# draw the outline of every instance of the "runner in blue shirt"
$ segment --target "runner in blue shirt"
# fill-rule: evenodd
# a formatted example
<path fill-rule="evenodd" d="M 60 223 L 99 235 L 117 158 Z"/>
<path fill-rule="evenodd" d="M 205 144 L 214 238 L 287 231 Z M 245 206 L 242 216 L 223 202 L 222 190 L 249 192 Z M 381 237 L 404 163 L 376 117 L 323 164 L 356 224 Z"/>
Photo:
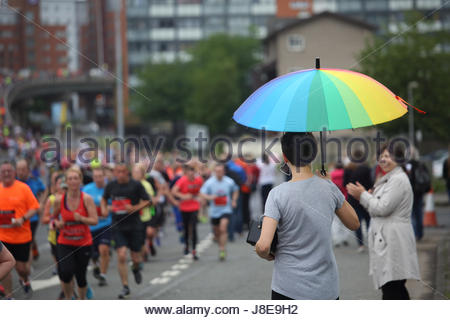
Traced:
<path fill-rule="evenodd" d="M 233 210 L 237 205 L 237 201 L 239 194 L 239 187 L 233 180 L 225 175 L 225 168 L 223 164 L 219 163 L 215 167 L 215 175 L 211 176 L 204 184 L 200 191 L 200 195 L 205 199 L 210 201 L 209 214 L 214 233 L 219 245 L 219 258 L 221 261 L 225 260 L 226 254 L 225 248 L 227 239 L 227 229 L 230 217 L 232 216 Z"/>
<path fill-rule="evenodd" d="M 96 206 L 98 215 L 99 217 L 98 224 L 90 227 L 93 240 L 93 251 L 92 258 L 94 265 L 93 273 L 95 278 L 99 279 L 99 286 L 107 286 L 106 275 L 110 259 L 109 251 L 111 243 L 112 234 L 110 228 L 112 221 L 111 214 L 108 214 L 106 217 L 102 215 L 100 205 L 106 184 L 104 172 L 102 168 L 95 168 L 93 171 L 93 182 L 83 187 L 82 191 L 90 195 L 93 199 Z"/>

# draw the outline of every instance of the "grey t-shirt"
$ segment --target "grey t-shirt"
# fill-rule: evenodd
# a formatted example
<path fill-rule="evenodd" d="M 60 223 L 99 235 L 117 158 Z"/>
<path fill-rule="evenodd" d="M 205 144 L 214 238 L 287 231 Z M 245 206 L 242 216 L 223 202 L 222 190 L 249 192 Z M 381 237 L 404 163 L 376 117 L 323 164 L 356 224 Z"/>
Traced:
<path fill-rule="evenodd" d="M 345 199 L 340 190 L 330 181 L 315 176 L 308 179 L 294 182 L 285 182 L 271 190 L 266 203 L 264 215 L 272 218 L 278 221 L 278 243 L 275 255 L 272 283 L 272 290 L 294 299 L 336 299 L 339 295 L 339 283 L 337 266 L 332 248 L 331 227 L 335 214 L 335 210 L 341 208 Z"/>

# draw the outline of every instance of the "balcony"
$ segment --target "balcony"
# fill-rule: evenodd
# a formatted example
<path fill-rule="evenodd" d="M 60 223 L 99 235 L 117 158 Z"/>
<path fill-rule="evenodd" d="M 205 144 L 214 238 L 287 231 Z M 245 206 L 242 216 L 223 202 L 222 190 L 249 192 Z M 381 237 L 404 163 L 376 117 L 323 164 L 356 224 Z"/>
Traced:
<path fill-rule="evenodd" d="M 178 30 L 178 39 L 181 40 L 198 40 L 202 39 L 203 35 L 202 29 L 198 28 L 184 28 Z"/>
<path fill-rule="evenodd" d="M 175 14 L 175 7 L 171 5 L 152 5 L 150 8 L 150 16 L 155 17 L 173 17 Z"/>
<path fill-rule="evenodd" d="M 160 40 L 167 41 L 174 40 L 175 38 L 175 29 L 173 28 L 158 28 L 150 31 L 150 34 L 151 40 Z"/>
<path fill-rule="evenodd" d="M 179 5 L 177 11 L 177 16 L 188 16 L 192 17 L 192 16 L 196 17 L 201 16 L 202 12 L 202 8 L 201 5 L 196 4 L 192 4 L 190 5 Z"/>

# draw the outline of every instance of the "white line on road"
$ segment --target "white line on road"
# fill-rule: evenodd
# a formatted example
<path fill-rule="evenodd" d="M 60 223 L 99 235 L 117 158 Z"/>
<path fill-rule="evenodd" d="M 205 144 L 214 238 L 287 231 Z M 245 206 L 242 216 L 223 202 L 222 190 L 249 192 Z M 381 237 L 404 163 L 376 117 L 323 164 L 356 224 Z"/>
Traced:
<path fill-rule="evenodd" d="M 33 291 L 36 291 L 59 285 L 60 283 L 59 277 L 56 275 L 48 279 L 36 280 L 31 281 L 31 284 Z"/>
<path fill-rule="evenodd" d="M 157 277 L 150 281 L 150 284 L 164 284 L 169 282 L 170 281 L 170 277 Z"/>
<path fill-rule="evenodd" d="M 170 270 L 163 271 L 161 274 L 161 277 L 157 277 L 149 281 L 149 284 L 164 284 L 170 282 L 172 278 L 177 276 L 180 274 L 180 270 L 184 270 L 189 268 L 189 265 L 193 262 L 193 258 L 192 254 L 189 254 L 180 259 L 177 264 L 171 266 Z M 197 252 L 201 253 L 206 249 L 212 244 L 212 239 L 213 235 L 210 233 L 198 244 L 197 248 Z"/>
<path fill-rule="evenodd" d="M 165 277 L 172 277 L 176 276 L 181 272 L 178 270 L 166 270 L 168 271 L 164 271 L 161 275 Z"/>

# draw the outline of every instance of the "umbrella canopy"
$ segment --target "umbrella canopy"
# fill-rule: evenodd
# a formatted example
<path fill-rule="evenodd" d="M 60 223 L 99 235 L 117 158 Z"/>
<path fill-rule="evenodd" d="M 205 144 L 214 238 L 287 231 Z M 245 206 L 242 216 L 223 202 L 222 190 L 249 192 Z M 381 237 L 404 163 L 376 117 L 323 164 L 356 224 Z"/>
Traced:
<path fill-rule="evenodd" d="M 235 112 L 233 118 L 237 123 L 251 128 L 285 132 L 303 132 L 340 130 L 370 126 L 393 120 L 402 116 L 408 111 L 408 107 L 404 104 L 403 100 L 377 81 L 364 74 L 347 70 L 322 68 L 298 71 L 281 76 L 269 82 L 254 92 Z"/>

